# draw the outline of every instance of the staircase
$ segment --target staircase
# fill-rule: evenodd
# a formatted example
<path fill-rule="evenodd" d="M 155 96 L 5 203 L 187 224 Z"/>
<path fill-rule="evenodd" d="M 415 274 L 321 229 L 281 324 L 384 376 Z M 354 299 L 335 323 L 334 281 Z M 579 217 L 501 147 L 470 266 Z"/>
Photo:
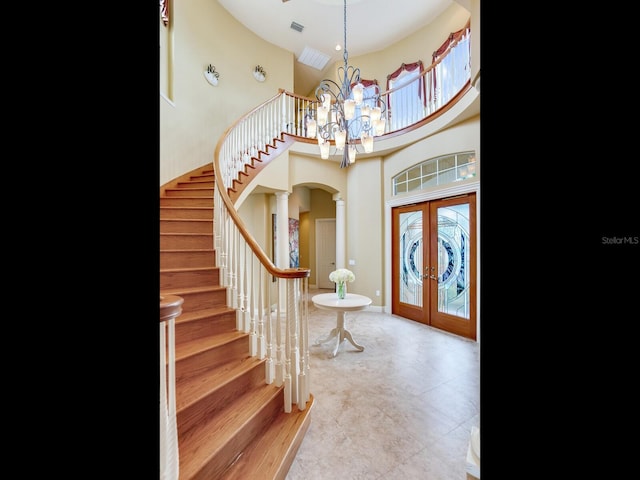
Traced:
<path fill-rule="evenodd" d="M 176 393 L 180 480 L 248 479 L 257 480 L 285 479 L 289 469 L 309 426 L 313 396 L 303 412 L 293 405 L 291 413 L 284 413 L 284 387 L 265 383 L 265 360 L 249 356 L 249 334 L 236 329 L 236 311 L 226 305 L 226 288 L 222 285 L 215 259 L 213 224 L 214 171 L 212 166 L 206 166 L 176 179 L 160 189 L 160 295 L 175 295 L 183 298 L 182 313 L 175 321 Z"/>

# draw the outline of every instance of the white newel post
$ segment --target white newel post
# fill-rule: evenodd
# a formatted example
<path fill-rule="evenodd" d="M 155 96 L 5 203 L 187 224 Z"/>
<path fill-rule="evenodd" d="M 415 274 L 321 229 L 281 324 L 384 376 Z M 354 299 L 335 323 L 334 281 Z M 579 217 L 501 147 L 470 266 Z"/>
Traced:
<path fill-rule="evenodd" d="M 345 260 L 346 256 L 346 230 L 345 207 L 345 202 L 339 197 L 335 199 L 336 203 L 336 269 L 342 268 L 346 268 L 346 264 Z"/>
<path fill-rule="evenodd" d="M 181 314 L 183 298 L 172 295 L 160 297 L 160 480 L 179 480 L 179 457 L 176 406 L 175 361 L 175 318 Z"/>

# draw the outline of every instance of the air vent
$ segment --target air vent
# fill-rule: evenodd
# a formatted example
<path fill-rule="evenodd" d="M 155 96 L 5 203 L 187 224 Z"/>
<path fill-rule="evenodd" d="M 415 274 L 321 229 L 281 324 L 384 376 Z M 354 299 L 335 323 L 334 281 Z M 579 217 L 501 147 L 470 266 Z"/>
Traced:
<path fill-rule="evenodd" d="M 317 69 L 322 71 L 325 67 L 330 58 L 331 57 L 319 51 L 313 49 L 309 47 L 305 47 L 298 59 L 299 62 Z"/>
<path fill-rule="evenodd" d="M 304 26 L 294 21 L 293 21 L 290 26 L 290 28 L 295 30 L 299 32 L 302 32 L 304 28 Z"/>

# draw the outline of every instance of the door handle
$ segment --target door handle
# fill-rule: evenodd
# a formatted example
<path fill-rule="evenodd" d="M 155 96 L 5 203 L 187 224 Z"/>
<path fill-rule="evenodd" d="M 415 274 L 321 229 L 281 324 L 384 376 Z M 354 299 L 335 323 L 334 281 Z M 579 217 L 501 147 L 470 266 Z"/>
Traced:
<path fill-rule="evenodd" d="M 433 280 L 437 280 L 435 276 L 432 274 L 429 278 Z"/>

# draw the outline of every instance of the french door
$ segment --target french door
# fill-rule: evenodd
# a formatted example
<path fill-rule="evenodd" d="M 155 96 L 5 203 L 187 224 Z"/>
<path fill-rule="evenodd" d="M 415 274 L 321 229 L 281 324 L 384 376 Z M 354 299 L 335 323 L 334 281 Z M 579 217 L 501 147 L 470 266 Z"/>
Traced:
<path fill-rule="evenodd" d="M 392 208 L 392 313 L 459 335 L 476 340 L 477 334 L 476 307 L 476 210 L 475 192 L 453 197 Z"/>

